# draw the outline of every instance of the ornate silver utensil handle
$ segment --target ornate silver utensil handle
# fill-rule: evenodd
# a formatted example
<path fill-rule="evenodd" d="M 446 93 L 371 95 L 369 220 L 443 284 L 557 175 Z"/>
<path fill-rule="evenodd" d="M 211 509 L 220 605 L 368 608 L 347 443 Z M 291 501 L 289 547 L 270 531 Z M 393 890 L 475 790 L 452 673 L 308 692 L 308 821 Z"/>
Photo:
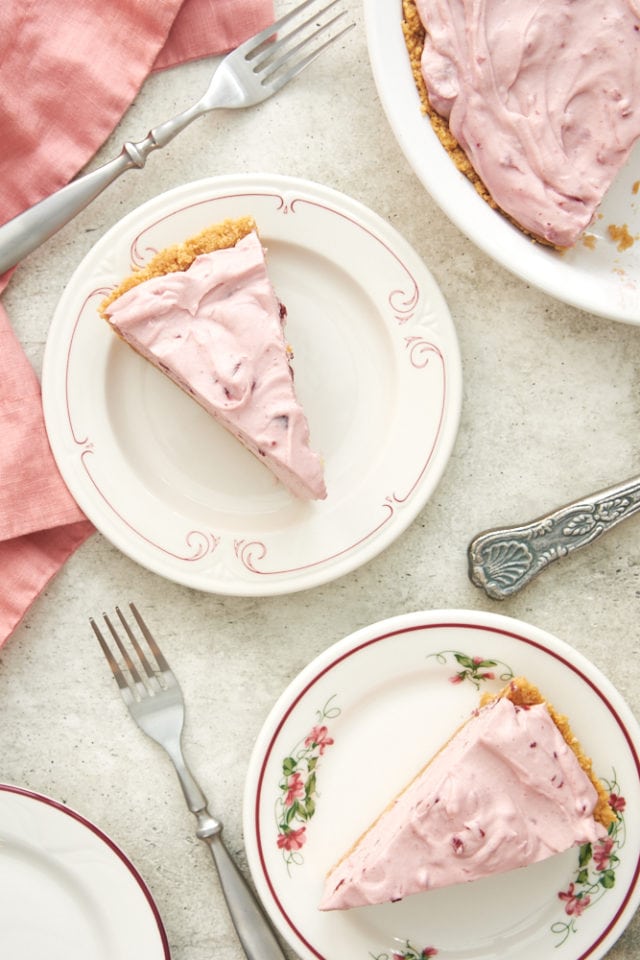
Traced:
<path fill-rule="evenodd" d="M 469 575 L 471 581 L 493 599 L 502 600 L 520 590 L 553 562 L 589 544 L 640 509 L 640 476 L 621 483 L 566 505 L 521 526 L 490 529 L 475 537 L 468 547 Z"/>

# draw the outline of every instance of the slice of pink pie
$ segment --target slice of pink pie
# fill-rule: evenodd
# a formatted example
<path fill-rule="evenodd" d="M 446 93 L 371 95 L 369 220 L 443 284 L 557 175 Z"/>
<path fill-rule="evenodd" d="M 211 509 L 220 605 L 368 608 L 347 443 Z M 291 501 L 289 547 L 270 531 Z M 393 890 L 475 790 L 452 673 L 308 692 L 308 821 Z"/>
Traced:
<path fill-rule="evenodd" d="M 590 759 L 584 754 L 568 724 L 525 678 L 516 678 L 495 697 L 485 701 L 380 815 L 327 875 L 320 910 L 337 910 L 396 901 L 416 893 L 478 879 L 533 864 L 578 845 L 603 839 L 616 816 L 610 806 L 607 791 L 593 773 Z"/>
<path fill-rule="evenodd" d="M 101 305 L 100 312 L 115 332 L 130 346 L 198 402 L 217 421 L 241 441 L 294 495 L 305 500 L 326 498 L 322 459 L 310 447 L 308 422 L 295 393 L 290 350 L 284 336 L 286 310 L 277 297 L 269 279 L 263 246 L 251 217 L 214 225 L 191 239 L 159 252 L 146 266 L 127 277 Z"/>

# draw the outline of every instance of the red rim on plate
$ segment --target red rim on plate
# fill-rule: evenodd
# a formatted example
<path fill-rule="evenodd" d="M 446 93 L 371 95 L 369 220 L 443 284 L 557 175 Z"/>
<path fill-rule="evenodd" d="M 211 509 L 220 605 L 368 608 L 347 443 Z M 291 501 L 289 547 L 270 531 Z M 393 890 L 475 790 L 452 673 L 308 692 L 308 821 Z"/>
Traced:
<path fill-rule="evenodd" d="M 71 819 L 95 836 L 120 862 L 136 883 L 146 903 L 153 918 L 161 945 L 164 960 L 170 960 L 170 950 L 167 935 L 160 914 L 148 887 L 137 869 L 115 842 L 97 826 L 76 811 L 45 795 L 14 785 L 0 784 L 0 792 L 22 797 L 37 804 L 43 804 L 48 807 Z"/>
<path fill-rule="evenodd" d="M 391 956 L 389 944 L 375 939 L 388 919 L 385 907 L 343 912 L 343 916 L 322 915 L 311 906 L 302 908 L 301 898 L 317 904 L 328 854 L 318 851 L 329 844 L 327 819 L 323 820 L 324 838 L 313 838 L 314 821 L 292 823 L 308 833 L 309 849 L 303 846 L 291 857 L 285 873 L 277 853 L 278 827 L 274 813 L 274 786 L 297 754 L 289 745 L 306 742 L 298 733 L 318 704 L 326 702 L 328 690 L 339 690 L 344 703 L 343 721 L 325 719 L 341 711 L 328 709 L 314 735 L 328 745 L 313 762 L 316 813 L 324 803 L 334 811 L 342 809 L 334 794 L 344 785 L 345 794 L 357 807 L 359 795 L 352 796 L 347 747 L 334 762 L 342 771 L 340 780 L 331 765 L 331 754 L 360 709 L 365 711 L 373 690 L 385 711 L 386 683 L 394 687 L 394 656 L 398 656 L 396 697 L 404 694 L 403 670 L 415 675 L 426 656 L 437 671 L 441 699 L 445 684 L 457 694 L 466 683 L 474 692 L 466 695 L 465 708 L 494 671 L 502 674 L 491 678 L 497 690 L 507 677 L 523 673 L 539 684 L 550 700 L 574 718 L 573 699 L 580 696 L 616 736 L 613 762 L 619 769 L 621 787 L 629 802 L 640 797 L 639 733 L 637 723 L 619 693 L 593 665 L 570 646 L 537 629 L 503 616 L 459 611 L 439 611 L 401 616 L 365 629 L 337 643 L 308 666 L 282 695 L 263 727 L 249 769 L 245 799 L 245 835 L 250 866 L 257 887 L 274 922 L 295 949 L 316 960 L 339 960 L 346 948 L 352 956 L 362 943 L 363 956 Z M 567 960 L 596 960 L 608 950 L 627 926 L 640 900 L 640 833 L 633 822 L 620 814 L 620 863 L 625 869 L 614 896 L 607 890 L 582 918 L 571 919 L 564 907 L 569 895 L 554 891 L 547 911 L 552 918 L 557 942 L 534 943 L 533 953 L 517 953 L 520 958 L 539 956 L 562 940 L 563 949 L 557 954 Z M 472 653 L 479 650 L 486 659 L 484 671 L 475 668 Z M 459 955 L 441 943 L 433 946 L 441 957 Z M 514 947 L 503 946 L 499 957 L 508 960 Z M 356 683 L 362 686 L 350 702 L 348 691 Z M 358 731 L 366 738 L 371 713 Z M 599 747 L 593 755 L 602 764 L 606 755 Z M 570 851 L 568 887 L 576 851 Z M 485 941 L 482 957 L 494 957 Z M 371 688 L 357 677 L 369 673 Z M 577 710 L 579 723 L 584 723 L 584 706 Z M 397 956 L 413 957 L 413 953 L 398 949 Z M 567 867 L 555 858 L 564 877 Z M 423 898 L 406 898 L 422 902 L 423 912 L 427 912 Z M 408 907 L 406 917 L 417 927 Z M 500 665 L 486 670 L 486 661 Z M 420 942 L 415 949 L 424 950 L 427 944 Z M 376 674 L 376 657 L 381 661 Z M 565 690 L 568 704 L 561 699 Z"/>

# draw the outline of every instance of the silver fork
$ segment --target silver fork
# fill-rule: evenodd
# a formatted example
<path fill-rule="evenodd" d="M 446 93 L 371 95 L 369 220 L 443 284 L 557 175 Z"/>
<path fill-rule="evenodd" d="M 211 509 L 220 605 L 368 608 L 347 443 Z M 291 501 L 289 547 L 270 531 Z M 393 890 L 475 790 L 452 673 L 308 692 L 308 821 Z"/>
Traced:
<path fill-rule="evenodd" d="M 16 264 L 71 220 L 127 169 L 144 167 L 149 154 L 157 148 L 162 148 L 197 118 L 216 108 L 245 108 L 266 100 L 313 62 L 324 50 L 353 27 L 354 23 L 344 24 L 345 10 L 338 10 L 340 0 L 306 0 L 298 6 L 228 54 L 219 64 L 204 95 L 193 105 L 175 117 L 152 129 L 142 141 L 125 143 L 119 156 L 93 171 L 77 178 L 65 187 L 26 210 L 0 228 L 0 275 Z"/>
<path fill-rule="evenodd" d="M 147 646 L 146 651 L 120 609 L 115 609 L 128 640 L 124 641 L 107 614 L 104 619 L 117 653 L 91 617 L 90 622 L 119 687 L 120 693 L 134 720 L 143 731 L 165 749 L 174 764 L 187 804 L 197 821 L 196 836 L 207 844 L 211 851 L 228 908 L 239 939 L 249 960 L 284 960 L 284 954 L 257 900 L 223 843 L 221 821 L 208 811 L 206 797 L 191 773 L 184 759 L 181 742 L 184 719 L 184 700 L 178 681 L 134 604 L 130 604 L 130 609 Z"/>

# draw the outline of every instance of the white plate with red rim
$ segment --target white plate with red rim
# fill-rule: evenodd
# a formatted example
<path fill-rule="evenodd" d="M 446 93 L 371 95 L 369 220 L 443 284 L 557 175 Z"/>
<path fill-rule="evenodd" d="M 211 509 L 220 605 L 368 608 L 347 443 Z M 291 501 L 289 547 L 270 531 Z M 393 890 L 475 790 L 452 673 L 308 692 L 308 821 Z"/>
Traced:
<path fill-rule="evenodd" d="M 100 829 L 76 812 L 48 797 L 12 785 L 0 785 L 0 954 L 4 957 L 59 960 L 169 960 L 170 952 L 163 924 L 148 888 L 135 868 L 121 850 Z"/>
<path fill-rule="evenodd" d="M 331 646 L 300 673 L 275 704 L 256 742 L 247 776 L 244 806 L 245 845 L 253 880 L 266 908 L 281 934 L 303 960 L 418 960 L 437 956 L 439 960 L 534 960 L 556 956 L 562 960 L 598 960 L 611 948 L 631 919 L 640 901 L 640 824 L 635 813 L 640 803 L 640 728 L 625 701 L 602 673 L 573 647 L 538 628 L 504 616 L 474 611 L 438 610 L 404 615 L 369 626 Z M 566 712 L 576 735 L 593 760 L 596 773 L 608 785 L 617 814 L 607 855 L 598 850 L 580 865 L 578 848 L 532 866 L 472 883 L 414 895 L 394 904 L 327 913 L 318 911 L 325 874 L 383 808 L 477 705 L 481 691 L 495 692 L 514 676 L 526 675 L 560 712 Z"/>
<path fill-rule="evenodd" d="M 199 181 L 167 192 L 130 213 L 99 241 L 76 270 L 56 308 L 46 347 L 43 371 L 43 402 L 48 435 L 58 466 L 75 499 L 95 526 L 125 554 L 156 573 L 193 588 L 224 594 L 265 595 L 296 591 L 335 579 L 374 557 L 406 529 L 431 496 L 449 459 L 459 424 L 462 382 L 458 341 L 448 308 L 428 269 L 407 242 L 377 214 L 346 196 L 316 183 L 272 175 L 245 175 Z M 156 250 L 190 236 L 211 223 L 248 214 L 256 218 L 276 291 L 288 309 L 287 337 L 293 348 L 296 387 L 310 424 L 312 444 L 324 458 L 328 495 L 326 501 L 309 503 L 295 500 L 250 453 L 171 382 L 120 341 L 97 315 L 97 307 L 108 290 Z"/>
<path fill-rule="evenodd" d="M 481 249 L 514 274 L 563 302 L 604 317 L 633 324 L 640 323 L 640 161 L 640 142 L 636 145 L 625 167 L 618 175 L 604 199 L 586 242 L 579 241 L 571 250 L 561 253 L 531 241 L 499 213 L 490 208 L 467 179 L 455 166 L 433 131 L 430 122 L 422 113 L 402 34 L 402 0 L 382 3 L 377 0 L 363 0 L 369 54 L 379 96 L 393 132 L 407 160 L 424 187 L 452 222 Z M 625 226 L 635 242 L 623 251 L 608 235 L 608 225 Z"/>

